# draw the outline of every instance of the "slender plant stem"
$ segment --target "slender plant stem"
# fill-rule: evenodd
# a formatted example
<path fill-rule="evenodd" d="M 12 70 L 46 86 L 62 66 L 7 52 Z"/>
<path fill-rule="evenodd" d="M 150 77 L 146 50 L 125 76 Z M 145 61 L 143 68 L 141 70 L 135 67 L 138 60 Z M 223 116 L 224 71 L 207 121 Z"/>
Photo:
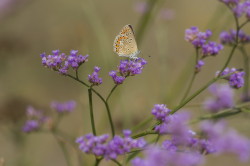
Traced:
<path fill-rule="evenodd" d="M 68 153 L 64 143 L 60 138 L 57 134 L 56 136 L 56 131 L 54 130 L 52 130 L 52 134 L 60 147 L 64 155 L 64 157 L 68 166 L 71 166 L 69 155 L 69 153 Z"/>
<path fill-rule="evenodd" d="M 105 105 L 107 112 L 110 125 L 112 134 L 112 138 L 113 137 L 115 136 L 115 132 L 114 125 L 113 123 L 111 114 L 108 102 L 105 101 Z"/>
<path fill-rule="evenodd" d="M 88 90 L 89 104 L 90 113 L 91 125 L 93 134 L 96 135 L 95 123 L 94 116 L 93 108 L 92 95 L 92 90 L 91 86 Z"/>
<path fill-rule="evenodd" d="M 119 85 L 115 85 L 111 90 L 109 94 L 106 99 L 106 101 L 107 103 L 109 99 L 114 91 L 118 86 Z"/>
<path fill-rule="evenodd" d="M 98 166 L 100 162 L 101 162 L 103 158 L 97 159 L 99 158 L 96 158 L 96 162 L 95 162 L 94 166 Z"/>
<path fill-rule="evenodd" d="M 154 117 L 150 117 L 146 119 L 141 122 L 132 128 L 132 132 L 133 132 L 139 129 L 147 124 L 154 119 L 152 118 Z"/>
<path fill-rule="evenodd" d="M 200 49 L 196 48 L 196 53 L 195 58 L 194 69 L 191 80 L 185 93 L 182 99 L 181 98 L 181 103 L 185 100 L 189 93 L 192 87 L 194 81 L 197 74 L 196 69 L 195 67 L 198 62 L 198 58 L 199 54 L 198 55 L 199 50 Z"/>
<path fill-rule="evenodd" d="M 113 159 L 112 161 L 118 165 L 118 166 L 122 166 L 122 164 L 118 162 L 118 161 Z"/>
<path fill-rule="evenodd" d="M 243 56 L 243 59 L 244 63 L 243 61 L 244 66 L 245 76 L 245 83 L 243 91 L 243 99 L 248 100 L 249 98 L 249 58 L 244 47 L 243 46 L 239 48 Z"/>
<path fill-rule="evenodd" d="M 144 136 L 151 134 L 158 134 L 158 133 L 152 130 L 147 130 L 143 132 L 135 135 L 131 137 L 134 139 Z"/>

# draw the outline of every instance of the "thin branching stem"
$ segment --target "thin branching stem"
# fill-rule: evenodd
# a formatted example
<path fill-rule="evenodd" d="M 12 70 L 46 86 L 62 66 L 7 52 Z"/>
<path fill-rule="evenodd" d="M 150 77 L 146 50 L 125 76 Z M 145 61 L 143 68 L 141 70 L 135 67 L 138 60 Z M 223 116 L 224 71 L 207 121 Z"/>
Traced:
<path fill-rule="evenodd" d="M 89 105 L 90 114 L 91 124 L 93 134 L 96 135 L 95 121 L 94 118 L 93 106 L 92 95 L 92 88 L 91 86 L 88 90 Z"/>

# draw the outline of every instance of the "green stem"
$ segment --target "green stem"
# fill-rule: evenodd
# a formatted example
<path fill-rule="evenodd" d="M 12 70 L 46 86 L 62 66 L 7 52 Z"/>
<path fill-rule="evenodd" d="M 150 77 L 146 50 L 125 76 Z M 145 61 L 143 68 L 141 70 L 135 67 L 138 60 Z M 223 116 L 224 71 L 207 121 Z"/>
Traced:
<path fill-rule="evenodd" d="M 147 130 L 143 132 L 135 135 L 131 137 L 134 139 L 144 136 L 151 134 L 158 134 L 158 133 L 152 130 Z"/>
<path fill-rule="evenodd" d="M 118 166 L 122 166 L 122 164 L 118 162 L 118 161 L 113 159 L 112 161 L 118 165 Z"/>
<path fill-rule="evenodd" d="M 132 128 L 132 132 L 133 132 L 137 130 L 149 123 L 149 122 L 153 120 L 153 117 L 150 117 L 146 119 L 138 124 Z"/>
<path fill-rule="evenodd" d="M 99 164 L 103 158 L 97 159 L 99 158 L 96 158 L 95 165 L 93 166 L 98 166 Z"/>
<path fill-rule="evenodd" d="M 108 101 L 114 91 L 117 87 L 119 85 L 115 85 L 111 90 L 109 94 L 106 99 L 106 103 Z"/>
<path fill-rule="evenodd" d="M 52 133 L 54 137 L 61 149 L 64 155 L 64 157 L 68 166 L 71 166 L 69 155 L 69 153 L 68 153 L 64 143 L 60 138 L 61 137 L 57 136 L 55 130 L 52 130 Z"/>
<path fill-rule="evenodd" d="M 239 48 L 243 56 L 243 60 L 245 75 L 245 84 L 243 88 L 244 88 L 243 91 L 243 99 L 248 100 L 249 98 L 249 58 L 244 47 L 243 46 Z"/>
<path fill-rule="evenodd" d="M 89 103 L 90 111 L 90 115 L 92 130 L 93 134 L 96 135 L 95 123 L 94 118 L 93 108 L 92 95 L 92 89 L 91 86 L 88 90 Z"/>
<path fill-rule="evenodd" d="M 106 101 L 105 100 L 105 105 L 107 112 L 110 125 L 112 134 L 112 138 L 113 137 L 115 136 L 115 132 L 114 125 L 113 123 L 111 114 L 108 102 Z"/>
<path fill-rule="evenodd" d="M 181 98 L 181 103 L 185 100 L 189 93 L 191 89 L 197 73 L 196 70 L 196 68 L 195 67 L 198 62 L 198 53 L 199 49 L 197 48 L 196 47 L 196 51 L 195 60 L 194 69 L 191 80 L 185 93 L 182 99 Z"/>

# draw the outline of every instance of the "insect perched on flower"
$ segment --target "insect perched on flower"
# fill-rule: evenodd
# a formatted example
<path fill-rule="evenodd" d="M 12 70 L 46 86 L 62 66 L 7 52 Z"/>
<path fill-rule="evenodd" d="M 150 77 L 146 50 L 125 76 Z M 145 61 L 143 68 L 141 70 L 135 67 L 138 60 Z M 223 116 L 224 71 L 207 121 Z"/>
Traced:
<path fill-rule="evenodd" d="M 123 27 L 120 32 L 116 37 L 114 41 L 113 48 L 114 52 L 118 54 L 120 56 L 128 57 L 132 59 L 136 59 L 138 58 L 137 56 L 140 52 L 138 49 L 137 44 L 135 38 L 134 32 L 132 26 L 128 24 Z"/>

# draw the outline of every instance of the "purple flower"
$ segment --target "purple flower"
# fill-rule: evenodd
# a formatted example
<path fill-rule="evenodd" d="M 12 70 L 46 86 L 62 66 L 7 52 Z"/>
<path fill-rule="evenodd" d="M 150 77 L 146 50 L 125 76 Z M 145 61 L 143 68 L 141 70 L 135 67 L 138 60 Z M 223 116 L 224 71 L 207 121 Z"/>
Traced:
<path fill-rule="evenodd" d="M 88 60 L 88 55 L 82 56 L 83 55 L 78 55 L 78 51 L 76 50 L 72 50 L 70 53 L 70 55 L 66 55 L 65 53 L 60 53 L 60 51 L 58 50 L 53 50 L 52 53 L 52 55 L 47 55 L 44 53 L 41 54 L 42 62 L 43 66 L 44 66 L 53 70 L 57 71 L 61 74 L 67 74 L 69 69 L 72 68 L 73 70 L 77 70 L 81 64 L 82 64 Z"/>
<path fill-rule="evenodd" d="M 36 120 L 27 120 L 22 129 L 23 132 L 28 133 L 39 129 L 40 127 L 40 125 L 38 121 Z"/>
<path fill-rule="evenodd" d="M 230 30 L 229 32 L 225 31 L 221 32 L 220 36 L 220 40 L 222 44 L 227 45 L 233 45 L 235 44 L 236 36 L 236 31 L 234 30 Z M 250 42 L 250 36 L 245 34 L 241 29 L 238 34 L 238 42 L 241 44 L 246 44 Z"/>
<path fill-rule="evenodd" d="M 59 113 L 62 113 L 71 112 L 75 109 L 76 105 L 76 102 L 74 101 L 69 101 L 61 103 L 62 102 L 55 102 L 57 101 L 51 103 L 51 108 L 55 110 Z"/>
<path fill-rule="evenodd" d="M 133 149 L 138 148 L 143 148 L 146 144 L 146 142 L 142 139 L 135 140 L 130 137 L 131 133 L 132 132 L 128 130 L 124 130 L 124 137 L 119 136 L 115 135 L 113 139 L 109 140 L 108 141 L 109 136 L 110 135 L 106 134 L 99 136 L 95 136 L 92 134 L 88 134 L 84 136 L 77 138 L 76 142 L 79 143 L 79 149 L 88 154 L 92 154 L 97 156 L 101 156 L 107 159 L 107 160 L 112 159 L 116 159 L 119 155 L 123 155 L 129 152 Z"/>
<path fill-rule="evenodd" d="M 117 71 L 112 71 L 108 73 L 110 74 L 109 75 L 113 78 L 114 83 L 118 85 L 124 83 L 122 82 L 126 79 L 125 78 L 124 76 L 119 76 L 117 75 Z"/>
<path fill-rule="evenodd" d="M 175 15 L 175 11 L 171 9 L 163 9 L 160 13 L 160 17 L 165 20 L 168 21 L 174 19 Z"/>
<path fill-rule="evenodd" d="M 155 104 L 154 107 L 151 112 L 155 117 L 157 120 L 164 121 L 167 117 L 171 111 L 171 110 L 166 107 L 166 105 L 162 104 Z"/>
<path fill-rule="evenodd" d="M 242 136 L 234 130 L 233 129 L 229 129 L 223 121 L 220 121 L 216 123 L 214 123 L 210 121 L 205 121 L 207 122 L 203 122 L 201 127 L 203 131 L 207 138 L 213 146 L 215 152 L 219 154 L 224 153 L 232 153 L 237 154 L 241 161 L 245 161 L 249 160 L 250 156 L 250 140 Z"/>
<path fill-rule="evenodd" d="M 30 132 L 39 130 L 44 123 L 47 122 L 48 118 L 49 117 L 44 116 L 42 112 L 42 111 L 34 109 L 33 107 L 29 106 L 26 111 L 26 115 L 28 119 L 25 123 L 22 128 L 22 131 L 28 133 Z"/>
<path fill-rule="evenodd" d="M 195 67 L 195 72 L 197 73 L 201 71 L 201 67 L 205 65 L 204 61 L 200 60 L 199 60 Z"/>
<path fill-rule="evenodd" d="M 131 76 L 133 76 L 141 73 L 143 68 L 144 68 L 144 65 L 148 63 L 147 62 L 146 60 L 142 58 L 139 58 L 135 60 L 122 60 L 120 61 L 120 65 L 118 67 L 118 71 L 113 71 L 109 72 L 109 74 L 113 79 L 114 83 L 118 85 L 121 84 L 122 84 L 126 77 Z"/>
<path fill-rule="evenodd" d="M 102 78 L 99 77 L 98 73 L 100 70 L 100 68 L 96 66 L 94 68 L 94 72 L 90 75 L 88 75 L 88 81 L 93 85 L 98 85 L 102 84 Z"/>
<path fill-rule="evenodd" d="M 245 72 L 234 68 L 228 69 L 230 68 L 226 68 L 222 73 L 221 71 L 221 75 L 219 70 L 218 72 L 217 70 L 216 75 L 217 77 L 219 73 L 220 75 L 221 76 L 230 75 L 224 79 L 227 79 L 229 81 L 229 85 L 233 88 L 237 88 L 236 89 L 243 87 L 241 86 L 244 86 L 244 78 Z"/>
<path fill-rule="evenodd" d="M 200 164 L 203 162 L 203 158 L 201 154 L 191 151 L 186 152 L 178 151 L 169 151 L 161 148 L 157 146 L 151 146 L 146 150 L 144 159 L 138 157 L 133 160 L 132 161 L 132 165 L 135 166 L 180 166 L 195 166 Z"/>
<path fill-rule="evenodd" d="M 204 108 L 209 111 L 214 113 L 226 108 L 230 108 L 234 106 L 234 102 L 233 99 L 234 95 L 233 91 L 228 85 L 224 84 L 218 85 L 220 84 L 214 84 L 209 87 L 210 94 L 211 92 L 213 95 L 213 97 L 211 98 L 206 99 L 204 103 Z"/>
<path fill-rule="evenodd" d="M 222 51 L 223 47 L 221 44 L 217 44 L 216 42 L 208 42 L 208 43 L 203 45 L 202 48 L 202 52 L 203 56 L 207 56 L 211 55 L 214 56 L 218 54 L 221 49 Z"/>
<path fill-rule="evenodd" d="M 134 10 L 139 13 L 142 14 L 146 13 L 148 11 L 148 7 L 149 7 L 147 2 L 136 2 L 134 5 Z"/>
<path fill-rule="evenodd" d="M 208 30 L 205 32 L 200 32 L 198 28 L 196 27 L 191 27 L 190 29 L 186 29 L 185 34 L 185 40 L 193 44 L 195 48 L 199 48 L 203 46 L 206 42 L 208 38 L 212 35 L 212 32 L 209 30 Z"/>
<path fill-rule="evenodd" d="M 233 6 L 238 4 L 240 1 L 241 0 L 218 0 L 226 4 L 227 5 Z"/>

